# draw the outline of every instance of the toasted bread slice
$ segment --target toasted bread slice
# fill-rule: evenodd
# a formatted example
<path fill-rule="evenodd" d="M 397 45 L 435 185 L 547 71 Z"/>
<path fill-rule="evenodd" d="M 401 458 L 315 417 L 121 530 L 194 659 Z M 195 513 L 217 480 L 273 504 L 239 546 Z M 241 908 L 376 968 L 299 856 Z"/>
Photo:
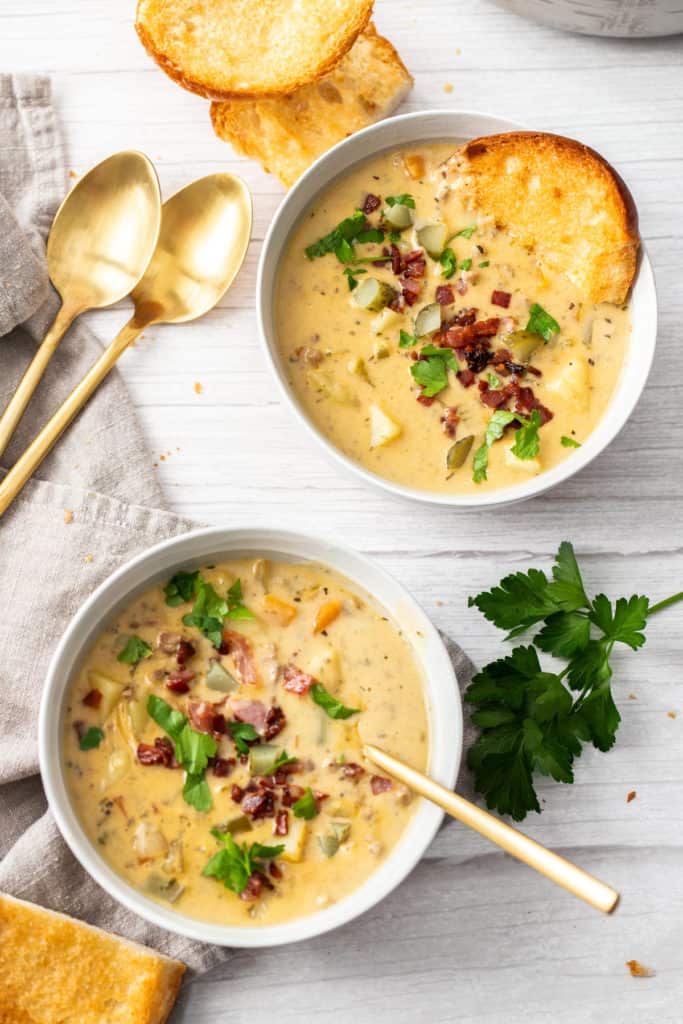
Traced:
<path fill-rule="evenodd" d="M 255 98 L 289 93 L 324 75 L 341 60 L 370 19 L 374 0 L 262 0 L 138 0 L 136 30 L 147 51 L 165 72 L 186 89 L 212 99 L 226 99 L 238 96 Z"/>
<path fill-rule="evenodd" d="M 552 273 L 563 273 L 594 302 L 607 301 L 621 305 L 626 299 L 636 271 L 639 242 L 637 211 L 627 187 L 611 166 L 595 152 L 579 142 L 556 135 L 530 132 L 512 132 L 473 140 L 456 152 L 444 166 L 443 173 L 448 185 L 470 199 L 472 207 L 492 215 L 499 226 L 504 227 L 526 247 L 534 250 L 542 266 Z"/>
<path fill-rule="evenodd" d="M 60 914 L 0 893 L 0 1021 L 15 1024 L 63 1024 L 64 1020 L 84 1024 L 163 1024 L 167 1019 L 176 998 L 185 968 L 183 964 L 142 946 Z"/>
<path fill-rule="evenodd" d="M 288 96 L 256 102 L 241 100 L 212 103 L 211 110 L 212 126 L 219 137 L 229 142 L 241 153 L 259 160 L 266 170 L 276 175 L 289 187 L 313 161 L 337 142 L 392 112 L 411 89 L 413 80 L 393 46 L 377 33 L 372 22 L 358 38 L 351 49 L 333 71 L 315 83 L 305 86 Z"/>

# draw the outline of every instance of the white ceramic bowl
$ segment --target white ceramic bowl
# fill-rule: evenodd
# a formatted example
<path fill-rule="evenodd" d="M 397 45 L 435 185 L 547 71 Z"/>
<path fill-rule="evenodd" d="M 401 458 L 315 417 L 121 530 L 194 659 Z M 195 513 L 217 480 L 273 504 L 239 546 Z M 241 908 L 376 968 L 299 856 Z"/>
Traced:
<path fill-rule="evenodd" d="M 261 927 L 222 926 L 199 921 L 153 902 L 112 870 L 86 835 L 71 804 L 62 763 L 62 723 L 69 685 L 97 635 L 136 594 L 185 567 L 194 568 L 221 558 L 255 555 L 290 561 L 319 561 L 331 566 L 374 596 L 408 638 L 424 677 L 430 733 L 429 774 L 445 786 L 454 787 L 462 753 L 462 712 L 454 669 L 438 633 L 419 606 L 394 579 L 362 555 L 322 539 L 282 531 L 208 528 L 165 541 L 133 559 L 107 579 L 77 612 L 59 644 L 49 668 L 40 711 L 39 738 L 41 773 L 49 804 L 65 840 L 88 873 L 115 899 L 150 922 L 193 939 L 219 945 L 242 947 L 268 946 L 307 939 L 350 921 L 382 899 L 406 877 L 427 849 L 442 820 L 442 811 L 423 800 L 395 849 L 363 885 L 339 902 L 319 912 L 286 923 Z"/>
<path fill-rule="evenodd" d="M 631 414 L 645 385 L 654 354 L 657 326 L 657 307 L 654 279 L 647 255 L 643 250 L 630 301 L 632 333 L 621 374 L 612 400 L 601 421 L 588 439 L 560 464 L 540 474 L 503 489 L 464 495 L 434 492 L 409 488 L 372 473 L 344 454 L 313 425 L 288 385 L 286 371 L 278 351 L 274 313 L 277 273 L 292 232 L 318 194 L 354 166 L 383 151 L 430 140 L 462 141 L 483 135 L 520 129 L 521 125 L 483 113 L 440 110 L 408 114 L 388 119 L 361 131 L 338 144 L 313 164 L 286 196 L 266 236 L 259 265 L 257 284 L 257 313 L 260 335 L 266 356 L 286 401 L 301 424 L 335 462 L 365 482 L 402 497 L 424 502 L 457 507 L 484 507 L 506 504 L 526 499 L 547 490 L 568 478 L 590 463 L 616 436 Z"/>

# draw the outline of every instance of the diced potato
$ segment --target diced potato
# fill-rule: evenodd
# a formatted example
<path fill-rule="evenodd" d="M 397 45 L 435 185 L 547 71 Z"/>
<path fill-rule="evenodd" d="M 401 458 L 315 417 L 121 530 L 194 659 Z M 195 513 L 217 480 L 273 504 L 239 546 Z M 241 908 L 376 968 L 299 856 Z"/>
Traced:
<path fill-rule="evenodd" d="M 99 691 L 102 695 L 102 699 L 98 709 L 101 722 L 105 721 L 109 716 L 120 699 L 126 684 L 114 680 L 97 671 L 91 671 L 87 674 L 90 687 Z"/>
<path fill-rule="evenodd" d="M 279 626 L 286 626 L 290 624 L 297 615 L 297 608 L 273 594 L 269 594 L 264 595 L 263 604 L 264 612 L 267 616 L 275 621 Z"/>
<path fill-rule="evenodd" d="M 373 344 L 372 353 L 373 358 L 377 360 L 388 358 L 390 354 L 390 350 L 387 344 L 383 342 L 377 341 Z"/>
<path fill-rule="evenodd" d="M 323 683 L 327 688 L 334 691 L 341 682 L 341 668 L 339 655 L 337 649 L 331 645 L 326 645 L 324 649 L 315 655 L 308 664 L 308 672 Z"/>
<path fill-rule="evenodd" d="M 389 308 L 385 308 L 376 316 L 370 322 L 370 327 L 373 333 L 378 334 L 384 333 L 391 328 L 396 326 L 401 319 L 401 315 L 396 311 Z"/>
<path fill-rule="evenodd" d="M 541 464 L 539 458 L 527 459 L 520 459 L 511 450 L 514 444 L 514 441 L 504 446 L 505 450 L 504 460 L 506 465 L 531 475 L 535 475 L 541 472 Z"/>
<path fill-rule="evenodd" d="M 373 449 L 387 445 L 401 435 L 402 431 L 401 425 L 387 414 L 377 405 L 373 405 L 369 406 L 371 431 L 370 442 L 370 448 Z"/>
<path fill-rule="evenodd" d="M 107 763 L 107 785 L 120 781 L 127 773 L 131 765 L 131 758 L 127 751 L 121 750 L 115 750 L 109 757 Z"/>
<path fill-rule="evenodd" d="M 309 386 L 315 390 L 321 393 L 327 398 L 340 404 L 354 404 L 354 399 L 350 390 L 342 383 L 338 381 L 328 372 L 317 370 L 309 370 L 306 376 Z"/>
<path fill-rule="evenodd" d="M 251 572 L 254 580 L 262 585 L 265 585 L 270 566 L 268 561 L 263 558 L 258 558 L 252 563 Z"/>
<path fill-rule="evenodd" d="M 590 403 L 590 369 L 585 358 L 574 350 L 569 350 L 566 364 L 555 378 L 549 377 L 545 384 L 546 390 L 571 403 L 575 410 L 581 412 L 587 411 Z"/>
<path fill-rule="evenodd" d="M 324 602 L 318 609 L 315 616 L 313 632 L 318 634 L 334 621 L 339 616 L 342 606 L 339 600 L 334 599 Z"/>
<path fill-rule="evenodd" d="M 304 819 L 294 818 L 290 822 L 288 835 L 281 840 L 285 848 L 279 856 L 283 860 L 295 863 L 301 861 L 307 836 L 308 827 L 307 823 Z"/>
<path fill-rule="evenodd" d="M 365 361 L 360 357 L 355 357 L 347 362 L 347 369 L 349 373 L 370 384 L 370 381 L 365 363 Z"/>

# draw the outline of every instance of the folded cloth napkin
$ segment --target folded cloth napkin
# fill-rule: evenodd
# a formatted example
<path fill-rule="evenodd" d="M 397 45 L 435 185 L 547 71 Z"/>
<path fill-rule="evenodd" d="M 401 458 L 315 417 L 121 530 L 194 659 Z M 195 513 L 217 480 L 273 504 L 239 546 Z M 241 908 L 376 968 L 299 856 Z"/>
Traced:
<path fill-rule="evenodd" d="M 49 659 L 70 617 L 91 591 L 128 558 L 162 538 L 185 532 L 198 524 L 165 511 L 150 457 L 124 384 L 115 370 L 67 433 L 0 522 L 0 592 L 3 596 L 3 616 L 0 625 L 0 812 L 0 890 L 69 914 L 159 949 L 185 962 L 194 972 L 202 972 L 228 955 L 227 951 L 188 941 L 150 925 L 109 898 L 85 872 L 67 849 L 46 806 L 38 774 L 37 721 L 41 689 Z M 0 410 L 4 409 L 56 309 L 58 298 L 49 290 L 44 257 L 45 238 L 66 184 L 65 160 L 51 100 L 49 82 L 41 77 L 0 76 Z M 7 469 L 101 351 L 95 337 L 79 321 L 63 340 L 2 461 Z M 469 682 L 474 667 L 460 648 L 446 640 L 462 688 Z M 459 790 L 466 794 L 470 781 L 461 779 Z"/>

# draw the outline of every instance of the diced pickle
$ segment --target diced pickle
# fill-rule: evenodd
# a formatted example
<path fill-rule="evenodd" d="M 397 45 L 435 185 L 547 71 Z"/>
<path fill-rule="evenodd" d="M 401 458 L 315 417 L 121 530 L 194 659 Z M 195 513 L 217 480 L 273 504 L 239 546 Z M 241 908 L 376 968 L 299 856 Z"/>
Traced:
<path fill-rule="evenodd" d="M 332 834 L 325 834 L 317 838 L 322 852 L 325 857 L 330 858 L 334 856 L 338 851 L 340 844 L 339 838 Z"/>
<path fill-rule="evenodd" d="M 361 357 L 356 356 L 347 362 L 347 371 L 367 383 L 371 383 L 367 370 L 365 362 Z"/>
<path fill-rule="evenodd" d="M 269 744 L 262 744 L 250 748 L 249 757 L 249 765 L 250 773 L 254 775 L 269 775 L 274 771 L 276 762 L 281 751 L 277 745 Z"/>
<path fill-rule="evenodd" d="M 343 843 L 349 837 L 351 829 L 351 823 L 346 821 L 333 821 L 331 824 L 331 830 L 340 843 Z"/>
<path fill-rule="evenodd" d="M 422 337 L 426 335 L 432 334 L 440 329 L 441 325 L 441 306 L 437 303 L 431 303 L 420 310 L 415 320 L 414 327 L 415 333 L 417 337 Z"/>
<path fill-rule="evenodd" d="M 390 285 L 375 278 L 367 278 L 358 286 L 353 295 L 354 302 L 358 307 L 375 312 L 382 310 L 396 297 L 397 291 Z"/>
<path fill-rule="evenodd" d="M 382 214 L 383 220 L 392 227 L 401 230 L 406 228 L 412 225 L 414 218 L 414 211 L 409 207 L 399 203 L 392 206 L 388 206 L 383 209 Z"/>
<path fill-rule="evenodd" d="M 145 889 L 153 895 L 164 899 L 172 903 L 176 902 L 183 892 L 185 887 L 173 878 L 166 878 L 156 873 L 150 873 L 145 882 Z"/>
<path fill-rule="evenodd" d="M 223 666 L 217 661 L 212 661 L 205 679 L 207 687 L 225 693 L 230 693 L 239 689 L 239 684 Z"/>
<path fill-rule="evenodd" d="M 318 837 L 318 841 L 322 852 L 324 856 L 330 858 L 336 855 L 341 844 L 348 838 L 351 828 L 351 823 L 342 821 L 336 821 L 331 823 L 331 832 Z"/>
<path fill-rule="evenodd" d="M 509 349 L 515 360 L 520 363 L 525 364 L 530 360 L 531 356 L 536 349 L 543 344 L 543 338 L 536 334 L 523 330 L 519 330 L 505 336 L 501 337 L 501 342 L 504 347 Z"/>
<path fill-rule="evenodd" d="M 253 827 L 250 819 L 247 815 L 241 814 L 225 823 L 218 826 L 218 831 L 223 832 L 228 832 L 233 835 L 239 834 L 250 831 Z"/>
<path fill-rule="evenodd" d="M 460 468 L 466 460 L 472 448 L 474 438 L 473 435 L 468 435 L 455 442 L 448 450 L 446 460 L 448 470 L 454 470 Z"/>
<path fill-rule="evenodd" d="M 416 234 L 418 243 L 432 258 L 437 259 L 441 254 L 446 246 L 448 234 L 446 225 L 442 223 L 432 223 L 424 226 L 417 230 Z"/>

